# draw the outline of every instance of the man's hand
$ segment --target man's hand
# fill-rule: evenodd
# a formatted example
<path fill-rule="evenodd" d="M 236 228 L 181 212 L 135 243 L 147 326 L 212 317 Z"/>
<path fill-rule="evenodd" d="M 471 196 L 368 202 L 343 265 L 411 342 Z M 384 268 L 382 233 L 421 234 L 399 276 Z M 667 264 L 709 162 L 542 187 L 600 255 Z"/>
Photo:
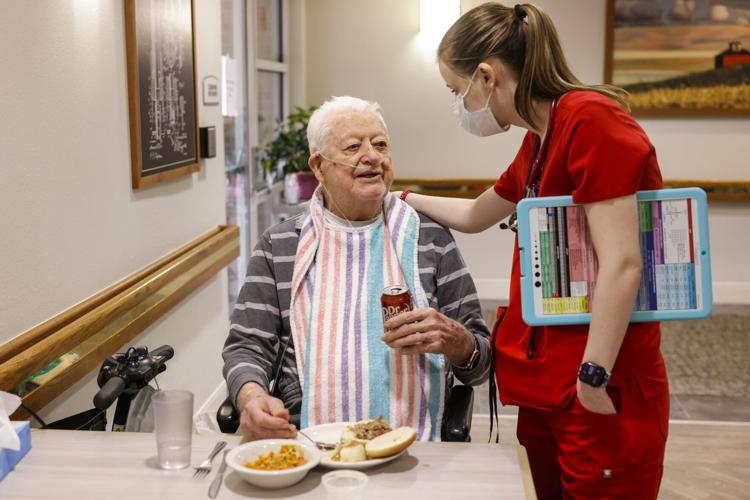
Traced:
<path fill-rule="evenodd" d="M 604 386 L 596 388 L 577 380 L 577 396 L 582 406 L 591 412 L 605 415 L 617 413 L 615 407 Z"/>
<path fill-rule="evenodd" d="M 463 325 L 432 308 L 423 308 L 402 313 L 392 318 L 384 324 L 385 334 L 380 338 L 392 348 L 399 350 L 401 354 L 406 355 L 421 353 L 432 353 L 445 354 L 454 366 L 464 366 L 473 352 L 475 344 L 473 336 Z"/>
<path fill-rule="evenodd" d="M 243 385 L 237 398 L 238 407 L 241 411 L 240 424 L 240 430 L 245 440 L 249 441 L 270 438 L 295 438 L 297 433 L 295 426 L 289 423 L 289 411 L 284 406 L 282 401 L 269 395 L 257 384 L 253 382 Z"/>

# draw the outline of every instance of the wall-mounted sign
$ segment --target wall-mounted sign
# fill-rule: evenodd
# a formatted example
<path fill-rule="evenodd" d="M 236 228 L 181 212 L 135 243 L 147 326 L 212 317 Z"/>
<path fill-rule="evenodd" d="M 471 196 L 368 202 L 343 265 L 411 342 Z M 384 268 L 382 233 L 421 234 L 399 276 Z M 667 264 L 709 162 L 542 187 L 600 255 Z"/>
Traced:
<path fill-rule="evenodd" d="M 218 105 L 220 102 L 220 86 L 218 78 L 214 76 L 207 76 L 202 79 L 203 101 L 203 105 Z"/>

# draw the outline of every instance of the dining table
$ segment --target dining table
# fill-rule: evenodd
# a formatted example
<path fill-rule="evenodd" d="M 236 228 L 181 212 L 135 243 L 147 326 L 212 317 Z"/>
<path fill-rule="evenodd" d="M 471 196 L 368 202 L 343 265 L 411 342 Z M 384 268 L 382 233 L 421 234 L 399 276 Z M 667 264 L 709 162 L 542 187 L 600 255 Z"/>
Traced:
<path fill-rule="evenodd" d="M 211 473 L 201 478 L 194 477 L 194 467 L 171 471 L 159 469 L 154 433 L 80 431 L 32 429 L 30 451 L 0 483 L 0 500 L 152 499 L 159 500 L 208 498 L 208 490 L 219 466 L 221 454 L 214 460 Z M 431 499 L 531 499 L 535 497 L 525 449 L 515 444 L 435 442 L 415 442 L 397 459 L 362 471 L 368 475 L 367 485 L 361 496 L 361 500 Z M 227 469 L 217 499 L 283 498 L 327 499 L 321 476 L 329 471 L 319 465 L 310 471 L 300 483 L 281 489 L 261 489 L 246 482 L 239 473 Z M 226 440 L 229 448 L 241 444 L 241 436 L 213 433 L 193 434 L 191 448 L 191 463 L 196 466 L 205 459 L 218 440 Z"/>

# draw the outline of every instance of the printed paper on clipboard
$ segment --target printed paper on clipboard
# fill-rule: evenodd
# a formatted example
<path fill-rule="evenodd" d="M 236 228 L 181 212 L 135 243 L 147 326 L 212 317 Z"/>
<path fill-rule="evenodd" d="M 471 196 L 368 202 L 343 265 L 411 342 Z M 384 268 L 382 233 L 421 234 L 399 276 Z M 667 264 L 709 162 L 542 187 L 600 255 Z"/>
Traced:
<path fill-rule="evenodd" d="M 698 188 L 682 188 L 638 192 L 639 230 L 643 268 L 642 277 L 631 321 L 636 322 L 703 318 L 711 314 L 712 294 L 706 193 Z M 530 326 L 590 323 L 598 265 L 582 206 L 574 205 L 570 196 L 558 197 L 526 198 L 517 206 L 523 319 Z"/>

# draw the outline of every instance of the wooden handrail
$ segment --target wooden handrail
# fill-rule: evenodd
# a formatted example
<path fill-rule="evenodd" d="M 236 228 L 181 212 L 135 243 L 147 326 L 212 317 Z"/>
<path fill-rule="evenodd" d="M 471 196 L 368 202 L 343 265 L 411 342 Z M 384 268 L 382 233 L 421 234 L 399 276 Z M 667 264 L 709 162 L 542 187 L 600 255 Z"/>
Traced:
<path fill-rule="evenodd" d="M 750 181 L 734 180 L 701 180 L 679 179 L 668 179 L 664 181 L 664 186 L 668 188 L 693 187 L 699 187 L 706 191 L 708 200 L 711 201 L 750 201 Z"/>
<path fill-rule="evenodd" d="M 96 367 L 106 358 L 153 323 L 167 311 L 239 255 L 239 232 L 237 226 L 220 226 L 211 231 L 50 320 L 21 335 L 20 340 L 10 347 L 3 346 L 6 358 L 0 366 L 0 389 L 8 391 L 37 371 L 71 350 L 75 350 L 78 355 L 75 361 L 51 380 L 39 386 L 23 397 L 24 405 L 38 410 Z"/>
<path fill-rule="evenodd" d="M 132 274 L 57 315 L 5 343 L 0 346 L 0 365 L 6 361 L 74 321 L 110 299 L 178 257 L 182 255 L 221 231 L 221 227 L 217 227 Z"/>
<path fill-rule="evenodd" d="M 397 190 L 410 189 L 415 192 L 429 195 L 466 198 L 475 198 L 495 183 L 495 179 L 479 178 L 456 178 L 434 179 L 412 178 L 399 178 L 394 181 L 392 189 Z M 709 201 L 750 201 L 750 181 L 738 180 L 717 180 L 669 179 L 664 181 L 665 188 L 689 187 L 699 187 L 705 190 Z"/>

